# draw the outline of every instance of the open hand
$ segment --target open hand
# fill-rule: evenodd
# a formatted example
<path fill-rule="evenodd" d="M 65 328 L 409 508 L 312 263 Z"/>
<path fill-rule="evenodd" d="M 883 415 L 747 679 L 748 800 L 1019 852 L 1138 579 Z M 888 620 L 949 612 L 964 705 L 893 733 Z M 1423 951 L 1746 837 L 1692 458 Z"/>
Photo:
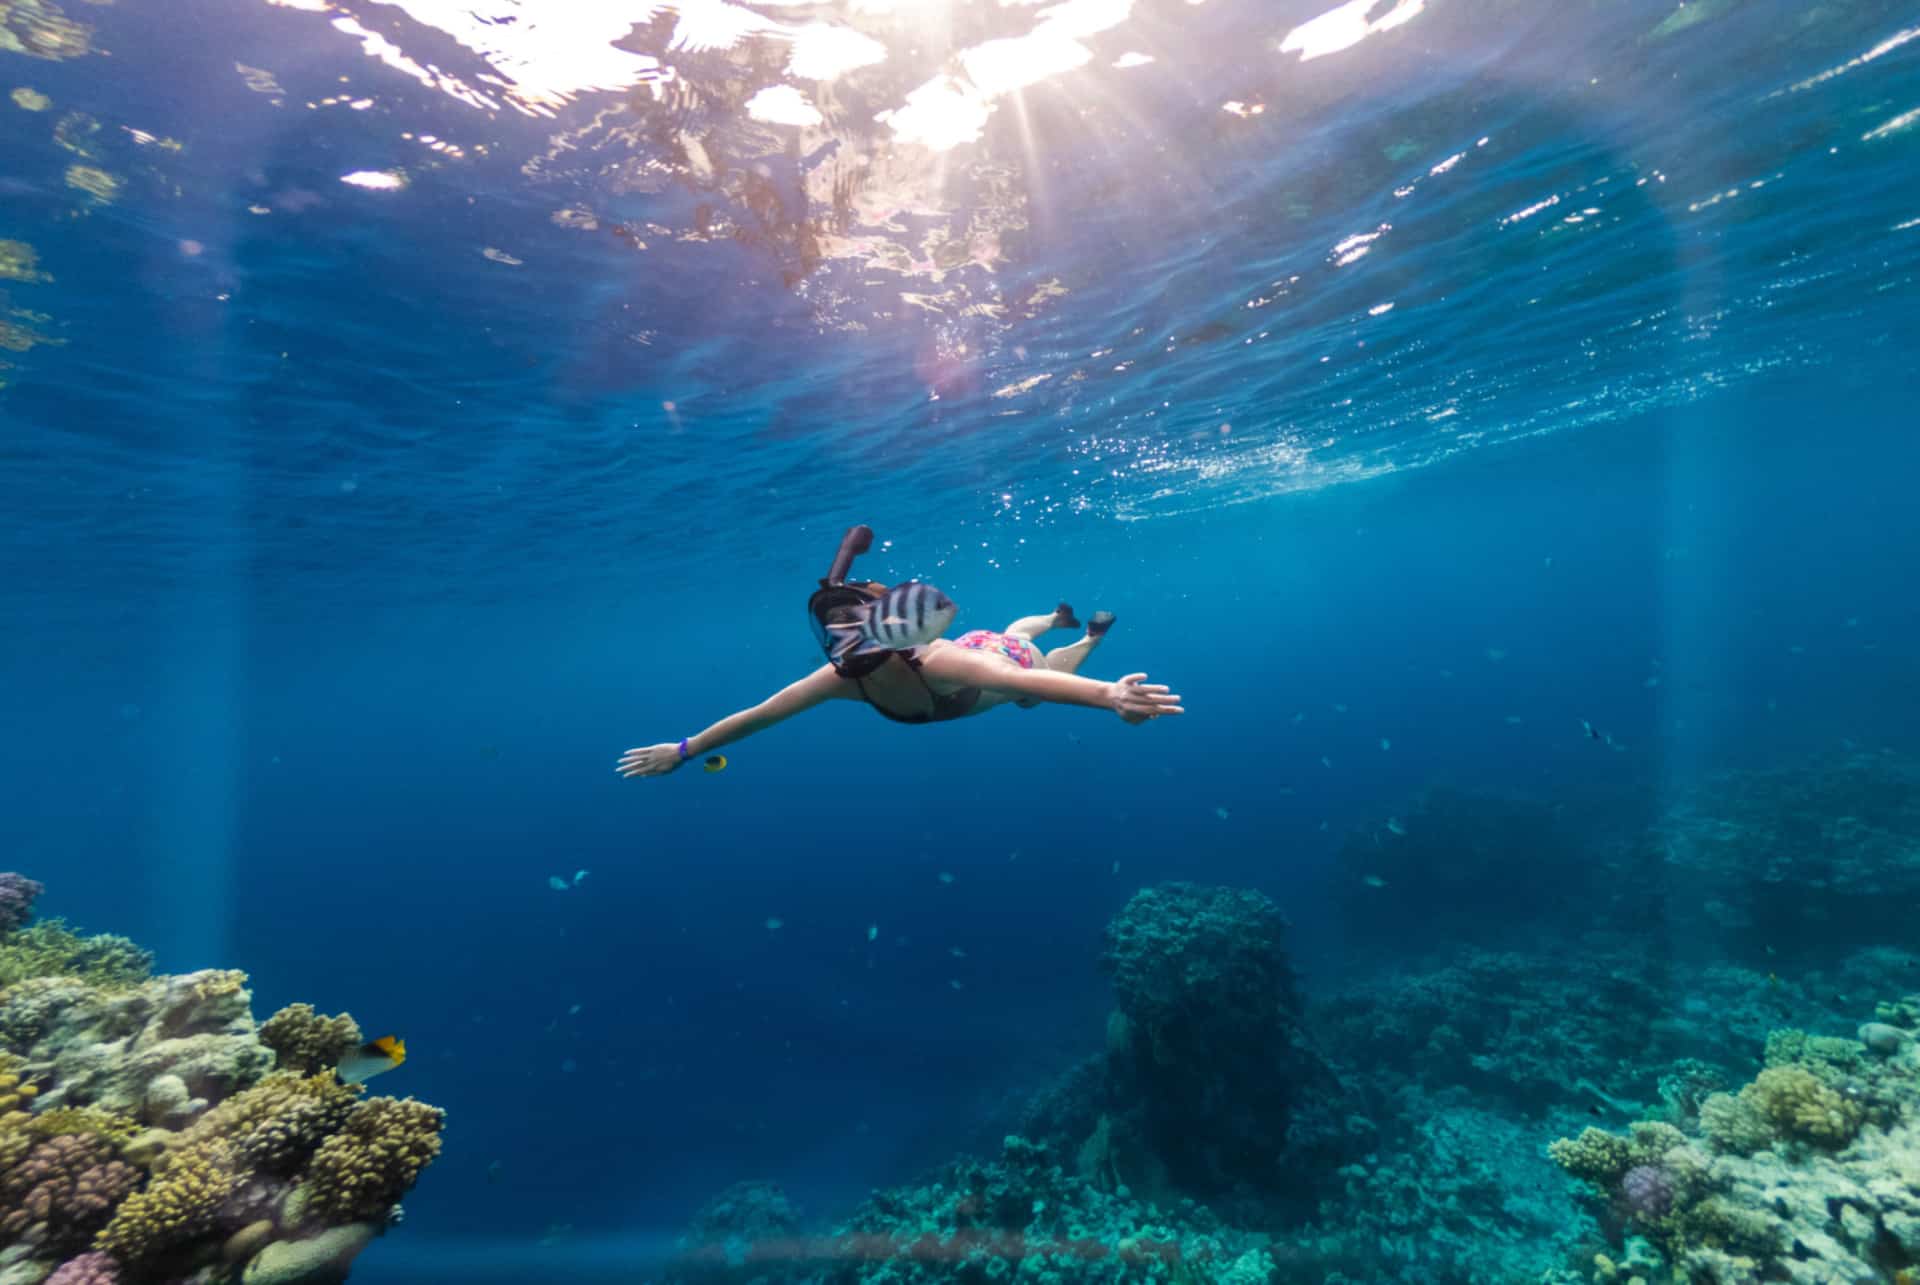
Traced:
<path fill-rule="evenodd" d="M 676 770 L 684 760 L 680 759 L 677 742 L 671 742 L 629 749 L 620 758 L 616 770 L 623 777 L 633 777 L 663 775 Z"/>
<path fill-rule="evenodd" d="M 1179 696 L 1171 693 L 1166 685 L 1144 683 L 1147 674 L 1134 672 L 1108 685 L 1109 706 L 1125 721 L 1138 724 L 1168 714 L 1178 715 L 1184 713 Z"/>

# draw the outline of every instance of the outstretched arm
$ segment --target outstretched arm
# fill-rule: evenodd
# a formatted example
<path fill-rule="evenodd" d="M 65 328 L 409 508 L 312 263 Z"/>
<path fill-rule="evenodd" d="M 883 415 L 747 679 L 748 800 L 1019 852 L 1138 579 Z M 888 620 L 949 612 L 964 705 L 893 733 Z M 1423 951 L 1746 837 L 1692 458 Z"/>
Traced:
<path fill-rule="evenodd" d="M 687 739 L 688 758 L 703 754 L 751 735 L 825 701 L 846 695 L 847 682 L 829 664 L 824 666 L 754 706 L 730 715 Z M 630 749 L 623 754 L 615 770 L 623 777 L 660 775 L 673 771 L 681 764 L 677 741 Z"/>
<path fill-rule="evenodd" d="M 956 647 L 941 647 L 925 658 L 922 672 L 939 679 L 1020 698 L 1108 709 L 1130 722 L 1139 722 L 1167 714 L 1183 714 L 1180 698 L 1163 685 L 1144 683 L 1145 673 L 1133 673 L 1111 683 L 1051 670 L 1023 670 L 1006 665 L 979 653 Z"/>

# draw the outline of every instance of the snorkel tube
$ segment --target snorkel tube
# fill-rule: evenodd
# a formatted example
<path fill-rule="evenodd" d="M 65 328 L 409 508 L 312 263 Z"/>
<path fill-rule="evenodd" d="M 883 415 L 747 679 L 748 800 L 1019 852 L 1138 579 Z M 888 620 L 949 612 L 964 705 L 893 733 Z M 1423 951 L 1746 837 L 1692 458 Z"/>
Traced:
<path fill-rule="evenodd" d="M 855 557 L 871 549 L 873 537 L 872 529 L 868 525 L 860 524 L 849 528 L 843 537 L 828 574 L 820 583 L 822 588 L 844 584 Z"/>
<path fill-rule="evenodd" d="M 849 677 L 863 677 L 879 667 L 890 653 L 871 653 L 855 658 L 833 660 L 833 637 L 827 626 L 859 618 L 859 611 L 883 593 L 884 586 L 846 583 L 855 557 L 871 549 L 873 534 L 871 527 L 861 524 L 849 528 L 843 536 L 827 576 L 821 579 L 807 602 L 808 623 L 818 643 L 839 672 Z"/>

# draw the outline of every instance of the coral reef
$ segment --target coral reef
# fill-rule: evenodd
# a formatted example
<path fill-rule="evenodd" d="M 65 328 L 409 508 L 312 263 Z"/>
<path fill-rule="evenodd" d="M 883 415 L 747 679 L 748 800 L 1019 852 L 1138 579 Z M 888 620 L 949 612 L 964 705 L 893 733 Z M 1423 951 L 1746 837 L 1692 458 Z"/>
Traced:
<path fill-rule="evenodd" d="M 331 1057 L 353 1030 L 350 1018 L 323 1018 L 295 1005 L 272 1018 L 272 1044 L 253 1023 L 245 974 L 226 969 L 148 978 L 146 953 L 118 938 L 80 937 L 58 923 L 17 925 L 0 936 L 0 1194 L 0 1281 L 7 1285 L 150 1285 L 189 1279 L 196 1285 L 318 1285 L 343 1279 L 354 1257 L 397 1216 L 396 1204 L 439 1151 L 442 1112 L 410 1099 L 372 1098 L 312 1063 Z"/>
<path fill-rule="evenodd" d="M 1394 971 L 1342 989 L 1315 1006 L 1312 1021 L 1327 1048 L 1344 1063 L 1367 1068 L 1390 1094 L 1414 1080 L 1459 1085 L 1536 1115 L 1582 1091 L 1601 1104 L 1644 1090 L 1649 1080 L 1686 1054 L 1701 1050 L 1698 1039 L 1657 1025 L 1669 1012 L 1666 970 L 1657 959 L 1624 943 L 1596 937 L 1579 953 L 1519 953 L 1461 949 L 1448 964 L 1426 971 Z"/>
<path fill-rule="evenodd" d="M 1746 942 L 1805 951 L 1837 941 L 1901 940 L 1908 908 L 1920 894 L 1920 864 L 1913 861 L 1914 837 L 1920 833 L 1920 763 L 1888 753 L 1847 752 L 1775 772 L 1726 772 L 1710 779 L 1684 797 L 1658 825 L 1649 840 L 1670 876 L 1670 890 L 1690 901 L 1697 890 L 1719 926 Z"/>
<path fill-rule="evenodd" d="M 1157 1282 L 1181 1285 L 1212 1280 L 1258 1285 L 1281 1278 L 1262 1237 L 1228 1228 L 1191 1201 L 1162 1210 L 1124 1191 L 1109 1192 L 1072 1173 L 1049 1149 L 1011 1135 L 994 1162 L 960 1161 L 911 1186 L 879 1193 L 813 1248 L 787 1265 L 790 1273 L 806 1270 L 824 1285 L 943 1285 L 955 1281 L 1017 1281 L 1043 1285 L 1110 1285 Z"/>
<path fill-rule="evenodd" d="M 1700 1103 L 1697 1139 L 1661 1122 L 1636 1123 L 1629 1139 L 1594 1129 L 1552 1145 L 1551 1155 L 1590 1191 L 1603 1226 L 1611 1236 L 1636 1236 L 1637 1274 L 1644 1282 L 1861 1282 L 1911 1279 L 1920 1269 L 1920 1059 L 1906 1039 L 1893 1054 L 1872 1051 L 1866 1043 L 1786 1029 L 1767 1040 L 1767 1066 L 1736 1094 L 1712 1093 Z M 1612 1280 L 1620 1271 L 1611 1255 L 1601 1254 L 1598 1280 Z"/>

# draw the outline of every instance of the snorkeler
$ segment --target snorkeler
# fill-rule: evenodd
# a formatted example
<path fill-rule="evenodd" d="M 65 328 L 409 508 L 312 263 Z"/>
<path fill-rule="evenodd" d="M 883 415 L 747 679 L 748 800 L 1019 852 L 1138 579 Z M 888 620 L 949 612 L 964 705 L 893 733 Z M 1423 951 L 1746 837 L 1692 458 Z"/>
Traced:
<path fill-rule="evenodd" d="M 1095 612 L 1080 639 L 1042 655 L 1033 640 L 1052 629 L 1081 627 L 1065 602 L 1051 614 L 1022 617 L 999 632 L 973 630 L 951 641 L 941 637 L 957 612 L 953 604 L 939 589 L 912 580 L 892 587 L 846 579 L 854 557 L 871 547 L 872 529 L 859 525 L 847 531 L 829 574 L 808 601 L 809 621 L 830 662 L 764 700 L 679 741 L 629 749 L 615 769 L 624 777 L 660 775 L 831 699 L 864 701 L 892 721 L 917 724 L 969 717 L 1008 702 L 1027 708 L 1046 702 L 1108 709 L 1132 724 L 1183 712 L 1179 697 L 1139 672 L 1108 682 L 1078 676 L 1077 671 L 1115 622 L 1111 612 Z"/>

